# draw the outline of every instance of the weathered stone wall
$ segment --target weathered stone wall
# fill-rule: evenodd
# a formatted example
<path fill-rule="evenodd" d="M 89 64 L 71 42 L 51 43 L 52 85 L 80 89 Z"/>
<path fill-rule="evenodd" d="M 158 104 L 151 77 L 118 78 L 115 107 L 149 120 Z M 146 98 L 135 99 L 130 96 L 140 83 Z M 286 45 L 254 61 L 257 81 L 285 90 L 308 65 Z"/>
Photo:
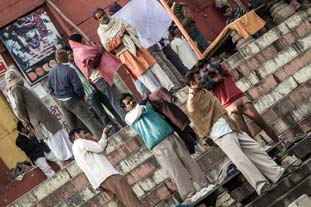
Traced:
<path fill-rule="evenodd" d="M 266 121 L 284 138 L 292 138 L 296 133 L 310 131 L 310 117 L 311 109 L 310 104 L 311 96 L 311 36 L 310 13 L 299 12 L 276 27 L 272 29 L 227 60 L 226 64 L 233 75 L 237 84 L 247 95 L 254 103 L 256 107 Z M 254 132 L 259 133 L 259 129 L 252 123 L 250 123 L 251 127 Z M 270 140 L 261 132 L 260 135 L 268 140 Z"/>
<path fill-rule="evenodd" d="M 239 87 L 254 101 L 255 105 L 264 118 L 283 138 L 290 138 L 298 132 L 306 132 L 310 130 L 311 110 L 310 104 L 311 96 L 311 26 L 309 20 L 311 13 L 311 9 L 309 13 L 301 12 L 296 14 L 268 32 L 228 59 L 226 64 L 234 76 Z M 174 185 L 160 168 L 154 157 L 142 144 L 141 140 L 130 129 L 126 128 L 109 139 L 107 154 L 108 158 L 120 172 L 126 175 L 133 189 L 142 200 L 146 206 L 173 206 L 177 203 L 179 198 Z M 54 178 L 47 180 L 9 206 L 23 207 L 30 206 L 44 207 L 49 206 L 114 206 L 106 194 L 94 191 L 78 168 L 75 163 L 71 163 L 67 168 L 59 172 Z M 214 181 L 219 168 L 226 158 L 218 148 L 210 148 L 204 155 L 199 158 L 198 162 L 210 180 Z M 270 140 L 254 124 L 250 123 L 252 130 L 257 133 L 257 139 Z M 179 91 L 177 95 L 183 103 L 186 98 L 186 91 Z"/>

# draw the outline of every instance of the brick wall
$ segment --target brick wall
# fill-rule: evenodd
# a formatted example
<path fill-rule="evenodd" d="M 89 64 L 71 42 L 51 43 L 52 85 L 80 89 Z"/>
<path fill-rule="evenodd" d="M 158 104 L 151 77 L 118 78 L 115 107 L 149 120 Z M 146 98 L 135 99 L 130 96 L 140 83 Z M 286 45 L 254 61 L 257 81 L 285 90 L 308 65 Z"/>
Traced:
<path fill-rule="evenodd" d="M 227 66 L 236 80 L 236 84 L 240 87 L 253 102 L 266 121 L 273 127 L 282 138 L 289 139 L 293 137 L 296 133 L 309 131 L 311 126 L 307 127 L 310 119 L 311 108 L 308 106 L 311 99 L 311 63 L 311 27 L 308 13 L 301 12 L 294 15 L 276 27 L 272 29 L 242 50 L 235 54 L 226 61 Z M 260 131 L 253 123 L 249 123 L 253 132 L 259 133 Z M 262 132 L 260 134 L 268 139 Z"/>

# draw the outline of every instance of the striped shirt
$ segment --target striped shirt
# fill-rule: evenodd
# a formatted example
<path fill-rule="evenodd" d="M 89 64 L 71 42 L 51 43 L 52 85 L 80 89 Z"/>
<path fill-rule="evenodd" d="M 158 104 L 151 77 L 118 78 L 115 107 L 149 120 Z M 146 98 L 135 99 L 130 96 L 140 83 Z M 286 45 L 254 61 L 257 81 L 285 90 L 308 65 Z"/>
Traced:
<path fill-rule="evenodd" d="M 244 9 L 238 8 L 236 8 L 232 10 L 232 14 L 233 13 L 231 17 L 228 17 L 226 21 L 226 24 L 229 24 L 233 22 L 238 19 L 245 14 L 246 14 L 246 11 Z"/>
<path fill-rule="evenodd" d="M 85 77 L 74 64 L 68 62 L 68 63 L 65 64 L 67 65 L 74 69 L 78 76 L 81 81 L 84 91 L 86 96 L 89 97 L 95 93 L 95 89 L 88 81 Z"/>

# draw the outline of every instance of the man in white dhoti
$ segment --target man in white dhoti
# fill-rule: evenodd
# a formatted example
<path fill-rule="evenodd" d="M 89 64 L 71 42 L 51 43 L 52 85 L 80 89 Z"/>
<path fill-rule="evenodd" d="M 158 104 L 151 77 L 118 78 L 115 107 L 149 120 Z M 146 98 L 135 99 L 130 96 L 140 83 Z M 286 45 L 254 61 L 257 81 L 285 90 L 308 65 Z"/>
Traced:
<path fill-rule="evenodd" d="M 6 88 L 10 103 L 13 110 L 16 115 L 22 122 L 24 126 L 34 129 L 34 133 L 38 140 L 45 140 L 48 146 L 58 159 L 64 161 L 70 159 L 72 156 L 72 144 L 69 139 L 68 134 L 59 122 L 53 115 L 44 105 L 36 95 L 29 89 L 24 86 L 23 80 L 14 70 L 10 70 L 5 74 L 6 84 L 7 84 Z"/>

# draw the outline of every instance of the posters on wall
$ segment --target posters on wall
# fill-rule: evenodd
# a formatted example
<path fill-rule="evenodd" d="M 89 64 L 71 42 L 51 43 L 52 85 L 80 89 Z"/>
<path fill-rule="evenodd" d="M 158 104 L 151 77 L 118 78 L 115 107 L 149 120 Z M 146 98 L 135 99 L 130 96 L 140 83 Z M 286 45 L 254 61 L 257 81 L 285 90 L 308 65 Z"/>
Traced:
<path fill-rule="evenodd" d="M 6 90 L 6 83 L 5 78 L 6 77 L 2 76 L 0 78 L 0 89 L 3 95 L 4 94 L 6 98 L 7 96 L 7 94 L 5 88 Z"/>
<path fill-rule="evenodd" d="M 31 85 L 34 84 L 46 76 L 51 67 L 56 63 L 54 59 L 54 54 L 57 48 L 61 48 L 63 44 L 62 39 L 51 20 L 43 8 L 40 8 L 36 10 L 16 20 L 16 21 L 0 30 L 0 38 L 3 43 Z"/>
<path fill-rule="evenodd" d="M 5 73 L 8 69 L 8 67 L 4 60 L 2 56 L 0 54 L 0 89 L 5 96 L 6 96 L 6 90 L 5 92 L 6 83 L 4 75 Z"/>
<path fill-rule="evenodd" d="M 8 68 L 4 60 L 0 54 L 0 76 L 3 76 L 5 72 L 6 72 Z"/>

